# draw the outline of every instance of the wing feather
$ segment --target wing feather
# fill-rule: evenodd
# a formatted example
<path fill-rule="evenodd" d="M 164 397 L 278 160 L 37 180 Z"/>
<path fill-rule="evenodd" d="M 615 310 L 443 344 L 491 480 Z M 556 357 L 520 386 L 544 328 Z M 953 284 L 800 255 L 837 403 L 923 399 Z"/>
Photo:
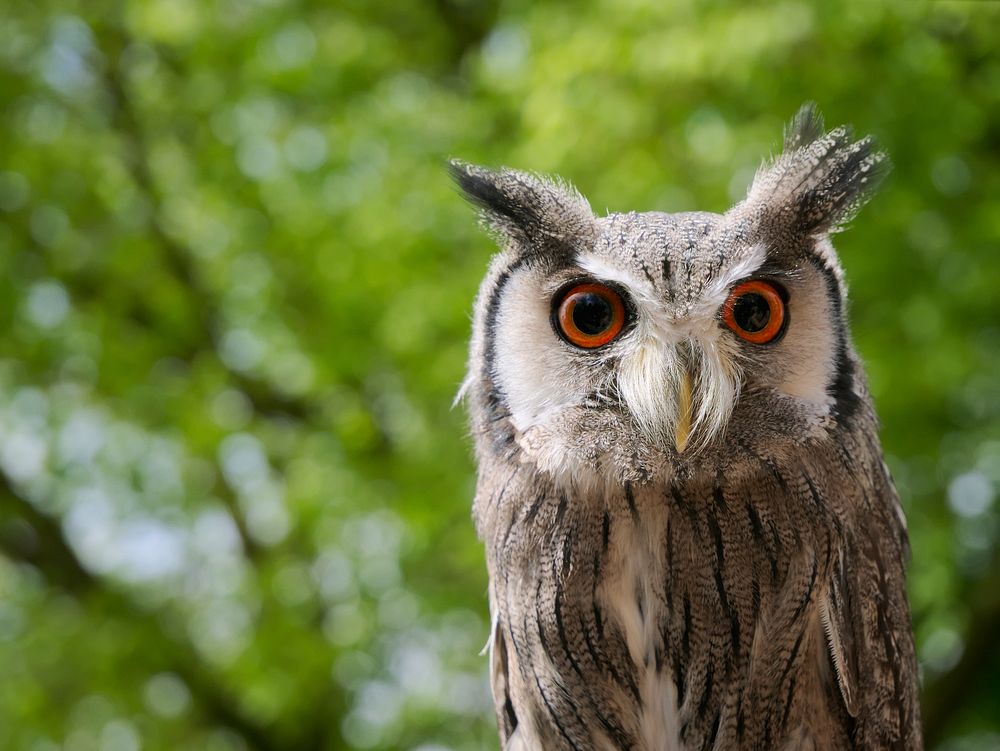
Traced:
<path fill-rule="evenodd" d="M 509 666 L 506 642 L 497 616 L 494 614 L 490 640 L 487 646 L 490 654 L 490 672 L 491 684 L 498 724 L 503 748 L 508 749 L 518 748 L 515 739 L 518 726 L 518 718 L 514 710 L 509 690 Z"/>

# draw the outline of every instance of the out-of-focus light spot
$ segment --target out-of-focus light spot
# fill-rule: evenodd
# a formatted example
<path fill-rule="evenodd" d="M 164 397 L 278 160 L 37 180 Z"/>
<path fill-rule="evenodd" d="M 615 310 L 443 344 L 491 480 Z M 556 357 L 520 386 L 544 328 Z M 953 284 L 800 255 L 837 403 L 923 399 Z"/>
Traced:
<path fill-rule="evenodd" d="M 219 455 L 224 475 L 229 483 L 236 487 L 244 487 L 250 483 L 263 481 L 268 476 L 269 466 L 267 456 L 259 440 L 255 437 L 247 433 L 237 433 L 226 437 L 222 442 L 219 449 Z"/>
<path fill-rule="evenodd" d="M 125 719 L 116 719 L 106 724 L 100 735 L 99 751 L 138 751 L 141 747 L 141 741 L 138 733 L 134 725 Z"/>
<path fill-rule="evenodd" d="M 142 491 L 160 497 L 173 493 L 178 496 L 183 494 L 184 486 L 177 447 L 171 441 L 158 437 L 153 437 L 150 442 L 150 449 L 141 459 L 138 468 Z"/>
<path fill-rule="evenodd" d="M 960 659 L 964 650 L 964 643 L 959 633 L 950 627 L 941 627 L 934 631 L 925 639 L 921 653 L 922 662 L 932 671 L 938 673 L 944 672 L 952 668 Z"/>
<path fill-rule="evenodd" d="M 947 248 L 951 235 L 948 223 L 940 213 L 931 211 L 916 212 L 908 224 L 907 234 L 910 243 L 931 258 L 936 258 L 938 253 Z"/>
<path fill-rule="evenodd" d="M 64 107 L 55 102 L 45 99 L 36 99 L 20 110 L 18 114 L 18 130 L 25 140 L 42 144 L 55 142 L 63 133 L 67 117 Z"/>
<path fill-rule="evenodd" d="M 354 713 L 349 713 L 344 718 L 341 724 L 341 732 L 344 738 L 352 748 L 366 749 L 380 745 L 382 740 L 382 730 L 379 726 L 370 724 Z"/>
<path fill-rule="evenodd" d="M 374 680 L 363 685 L 358 694 L 355 710 L 365 721 L 374 725 L 390 725 L 398 719 L 403 706 L 403 697 L 398 687 L 386 681 Z"/>
<path fill-rule="evenodd" d="M 21 430 L 16 430 L 2 437 L 2 447 L 0 447 L 0 465 L 7 476 L 17 482 L 26 482 L 33 479 L 43 472 L 48 454 L 48 446 L 43 437 L 35 433 Z"/>
<path fill-rule="evenodd" d="M 219 355 L 226 365 L 238 371 L 247 371 L 257 366 L 262 360 L 265 350 L 264 342 L 254 333 L 246 329 L 234 329 L 224 334 L 219 350 Z"/>
<path fill-rule="evenodd" d="M 294 129 L 289 135 L 284 144 L 283 149 L 286 158 L 291 166 L 300 171 L 314 171 L 325 163 L 328 153 L 328 148 L 326 139 L 322 132 L 315 128 L 307 126 L 301 126 Z"/>
<path fill-rule="evenodd" d="M 80 699 L 72 708 L 69 713 L 69 724 L 82 730 L 99 731 L 107 723 L 115 718 L 115 710 L 111 703 L 105 696 L 97 694 L 88 694 Z"/>
<path fill-rule="evenodd" d="M 189 706 L 191 702 L 191 695 L 185 683 L 179 677 L 172 673 L 159 673 L 150 678 L 145 684 L 143 692 L 145 703 L 154 714 L 166 718 L 174 718 L 180 716 Z"/>
<path fill-rule="evenodd" d="M 119 67 L 123 73 L 129 77 L 132 81 L 137 83 L 151 79 L 158 70 L 160 58 L 154 46 L 142 41 L 131 41 L 119 57 Z"/>
<path fill-rule="evenodd" d="M 213 399 L 211 405 L 211 414 L 215 422 L 225 430 L 239 430 L 248 424 L 253 414 L 253 406 L 249 398 L 241 391 L 234 389 L 223 389 Z"/>
<path fill-rule="evenodd" d="M 323 624 L 323 633 L 330 642 L 339 647 L 354 646 L 367 632 L 368 620 L 355 602 L 341 604 L 328 609 Z"/>
<path fill-rule="evenodd" d="M 18 421 L 30 425 L 42 431 L 47 424 L 49 412 L 49 397 L 38 388 L 30 387 L 19 388 L 11 402 L 11 408 Z"/>
<path fill-rule="evenodd" d="M 444 687 L 444 672 L 439 655 L 433 650 L 422 644 L 410 643 L 402 646 L 393 653 L 389 661 L 391 671 L 395 679 L 406 692 L 415 696 L 436 697 L 441 693 Z"/>
<path fill-rule="evenodd" d="M 271 373 L 275 382 L 285 393 L 294 394 L 301 394 L 307 391 L 313 385 L 315 376 L 315 369 L 309 358 L 301 352 L 290 351 L 284 353 L 271 363 Z"/>
<path fill-rule="evenodd" d="M 130 7 L 134 22 L 141 30 L 144 36 L 170 44 L 182 44 L 191 40 L 205 27 L 197 4 L 189 0 L 150 0 Z"/>
<path fill-rule="evenodd" d="M 91 487 L 78 488 L 72 495 L 70 508 L 63 518 L 63 527 L 68 540 L 89 569 L 102 573 L 108 573 L 116 564 L 116 551 L 113 540 L 115 519 L 113 507 L 102 489 Z"/>
<path fill-rule="evenodd" d="M 95 54 L 92 34 L 89 26 L 77 17 L 71 16 L 62 16 L 53 21 L 51 33 L 52 40 L 50 46 L 41 60 L 41 73 L 43 80 L 53 88 L 66 95 L 77 96 L 93 83 L 93 76 L 86 60 Z"/>
<path fill-rule="evenodd" d="M 372 676 L 378 667 L 375 660 L 369 653 L 353 650 L 347 650 L 342 653 L 333 664 L 332 673 L 334 680 L 346 688 L 352 689 Z"/>
<path fill-rule="evenodd" d="M 977 467 L 991 478 L 993 482 L 1000 483 L 1000 440 L 987 440 L 980 444 L 977 451 Z"/>
<path fill-rule="evenodd" d="M 399 517 L 387 510 L 381 510 L 353 518 L 345 523 L 342 530 L 342 540 L 346 548 L 351 547 L 363 556 L 397 556 L 399 546 L 402 540 L 405 525 Z"/>
<path fill-rule="evenodd" d="M 245 509 L 247 529 L 253 538 L 264 545 L 274 545 L 280 543 L 287 535 L 290 529 L 290 518 L 283 502 L 283 490 L 270 481 L 256 485 L 242 495 L 241 500 Z"/>
<path fill-rule="evenodd" d="M 530 48 L 529 38 L 523 29 L 511 24 L 506 24 L 497 27 L 490 33 L 484 41 L 481 48 L 482 61 L 488 73 L 497 78 L 505 78 L 513 75 L 522 70 L 526 62 Z"/>
<path fill-rule="evenodd" d="M 379 594 L 399 584 L 403 580 L 398 561 L 395 557 L 385 555 L 365 559 L 358 570 L 359 578 L 367 591 L 373 594 Z"/>
<path fill-rule="evenodd" d="M 718 112 L 710 108 L 703 108 L 698 110 L 690 116 L 685 124 L 685 134 L 692 151 L 706 162 L 716 162 L 725 161 L 730 158 L 732 149 L 732 140 L 730 130 L 725 121 Z"/>
<path fill-rule="evenodd" d="M 228 729 L 222 728 L 213 728 L 202 736 L 194 746 L 201 751 L 248 751 L 248 747 L 245 740 L 238 734 Z"/>
<path fill-rule="evenodd" d="M 263 180 L 275 174 L 280 166 L 280 154 L 274 143 L 268 138 L 258 135 L 254 135 L 243 140 L 237 150 L 237 163 L 241 171 L 248 177 L 255 180 Z"/>
<path fill-rule="evenodd" d="M 139 462 L 144 455 L 150 449 L 149 435 L 138 427 L 128 423 L 118 422 L 109 426 L 106 447 L 102 453 L 111 468 L 119 472 L 130 472 L 135 464 Z"/>
<path fill-rule="evenodd" d="M 981 515 L 990 508 L 995 497 L 995 490 L 991 481 L 984 473 L 974 471 L 959 475 L 952 479 L 948 486 L 948 501 L 951 508 L 958 516 L 969 517 Z"/>
<path fill-rule="evenodd" d="M 45 247 L 52 247 L 58 244 L 69 227 L 69 221 L 64 211 L 57 207 L 49 205 L 37 207 L 32 213 L 29 221 L 31 235 L 36 242 Z"/>
<path fill-rule="evenodd" d="M 98 374 L 97 365 L 93 358 L 83 355 L 72 355 L 64 359 L 59 369 L 60 378 L 67 382 L 73 382 L 82 386 L 90 386 L 95 382 Z"/>
<path fill-rule="evenodd" d="M 24 632 L 25 621 L 24 612 L 20 607 L 13 603 L 8 603 L 0 601 L 0 641 L 13 641 Z"/>
<path fill-rule="evenodd" d="M 18 172 L 8 171 L 0 173 L 0 210 L 11 212 L 15 211 L 24 206 L 27 201 L 30 191 L 29 184 L 26 178 Z"/>
<path fill-rule="evenodd" d="M 356 593 L 353 579 L 351 562 L 343 552 L 336 548 L 328 547 L 317 557 L 311 568 L 311 573 L 323 598 L 329 602 L 341 599 Z"/>
<path fill-rule="evenodd" d="M 89 464 L 97 455 L 105 443 L 106 435 L 105 421 L 101 415 L 94 410 L 85 408 L 75 411 L 62 427 L 59 432 L 56 444 L 57 455 L 63 463 Z"/>
<path fill-rule="evenodd" d="M 692 210 L 697 204 L 690 192 L 676 185 L 664 185 L 655 197 L 655 205 L 659 207 L 664 211 L 676 212 Z"/>
<path fill-rule="evenodd" d="M 962 517 L 955 521 L 955 536 L 958 547 L 955 553 L 955 560 L 961 570 L 971 578 L 977 578 L 987 571 L 991 563 L 998 520 L 992 515 L 973 517 Z"/>
<path fill-rule="evenodd" d="M 215 258 L 230 245 L 232 238 L 232 233 L 229 227 L 222 221 L 214 217 L 207 216 L 202 219 L 193 238 L 191 238 L 191 247 L 201 258 Z"/>
<path fill-rule="evenodd" d="M 198 610 L 190 620 L 188 626 L 189 633 L 198 650 L 208 659 L 215 663 L 226 664 L 232 662 L 246 647 L 249 642 L 252 623 L 249 611 L 240 601 L 229 598 L 208 603 Z"/>
<path fill-rule="evenodd" d="M 300 67 L 310 60 L 315 53 L 317 44 L 315 36 L 312 31 L 305 23 L 295 22 L 283 27 L 267 41 L 264 51 L 265 57 L 272 67 L 278 69 L 291 69 Z"/>
<path fill-rule="evenodd" d="M 210 508 L 198 514 L 193 526 L 191 542 L 194 548 L 203 555 L 209 558 L 215 558 L 233 555 L 240 551 L 241 544 L 238 528 L 229 514 L 220 508 Z"/>
<path fill-rule="evenodd" d="M 273 273 L 268 260 L 258 253 L 254 252 L 243 252 L 232 260 L 229 273 L 232 282 L 227 292 L 227 298 L 238 299 L 241 304 L 250 306 L 254 309 L 259 309 L 262 303 L 267 303 L 267 290 L 273 279 Z"/>
<path fill-rule="evenodd" d="M 28 291 L 25 303 L 25 313 L 28 319 L 36 326 L 43 329 L 53 329 L 64 321 L 70 309 L 69 297 L 64 287 L 54 280 L 45 280 L 33 284 Z"/>
<path fill-rule="evenodd" d="M 937 160 L 932 167 L 931 176 L 934 186 L 942 193 L 949 196 L 955 196 L 967 191 L 971 181 L 971 173 L 967 164 L 958 156 L 950 155 Z"/>
<path fill-rule="evenodd" d="M 492 705 L 492 698 L 489 691 L 487 683 L 480 674 L 457 673 L 449 676 L 444 694 L 444 706 L 450 711 L 454 713 L 472 716 L 481 716 L 488 713 Z"/>
<path fill-rule="evenodd" d="M 234 108 L 232 116 L 235 123 L 236 131 L 243 137 L 256 134 L 264 134 L 270 131 L 280 119 L 281 109 L 275 100 L 267 97 L 260 97 L 237 104 Z"/>
<path fill-rule="evenodd" d="M 303 564 L 293 563 L 284 566 L 276 573 L 272 583 L 272 590 L 276 598 L 287 607 L 294 607 L 309 601 L 313 594 L 313 589 L 308 570 Z"/>
<path fill-rule="evenodd" d="M 427 98 L 433 95 L 433 88 L 427 78 L 412 71 L 404 71 L 393 76 L 381 86 L 381 95 L 380 100 L 391 109 L 402 114 L 412 113 L 414 114 L 426 112 Z"/>
<path fill-rule="evenodd" d="M 463 653 L 472 654 L 480 652 L 483 645 L 484 636 L 488 633 L 488 627 L 476 613 L 468 610 L 452 610 L 443 617 L 440 625 L 433 633 L 436 643 L 440 649 L 455 653 Z"/>
<path fill-rule="evenodd" d="M 395 588 L 386 592 L 380 597 L 377 610 L 379 622 L 384 629 L 405 629 L 412 626 L 419 614 L 419 603 L 416 597 L 409 591 L 399 588 Z"/>
<path fill-rule="evenodd" d="M 117 559 L 117 568 L 120 576 L 127 581 L 138 582 L 157 580 L 179 572 L 183 568 L 186 537 L 182 531 L 151 518 L 127 520 L 116 530 L 114 547 Z"/>
<path fill-rule="evenodd" d="M 98 747 L 98 742 L 93 732 L 81 728 L 77 728 L 70 731 L 67 735 L 62 747 L 62 751 L 97 751 Z"/>
<path fill-rule="evenodd" d="M 727 194 L 732 201 L 741 201 L 746 196 L 757 170 L 757 165 L 745 165 L 736 170 L 727 185 Z"/>
<path fill-rule="evenodd" d="M 349 740 L 363 747 L 370 747 L 381 743 L 387 730 L 398 721 L 403 708 L 404 698 L 398 687 L 385 681 L 375 680 L 365 684 L 360 688 L 354 707 L 345 719 L 343 729 Z"/>
<path fill-rule="evenodd" d="M 210 128 L 217 139 L 223 143 L 232 146 L 239 140 L 239 132 L 236 112 L 235 108 L 216 110 L 209 121 Z"/>

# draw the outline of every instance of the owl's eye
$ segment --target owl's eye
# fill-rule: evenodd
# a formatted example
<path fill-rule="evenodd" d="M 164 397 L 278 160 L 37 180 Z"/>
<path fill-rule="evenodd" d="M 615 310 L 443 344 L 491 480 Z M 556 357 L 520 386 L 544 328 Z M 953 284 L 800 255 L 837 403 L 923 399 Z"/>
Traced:
<path fill-rule="evenodd" d="M 555 312 L 555 322 L 560 333 L 569 343 L 582 348 L 591 349 L 603 346 L 613 340 L 622 330 L 625 320 L 625 308 L 621 296 L 608 286 L 597 283 L 583 283 L 571 287 L 558 300 L 558 306 Z"/>
<path fill-rule="evenodd" d="M 784 331 L 786 320 L 786 311 L 783 296 L 775 285 L 762 280 L 751 280 L 739 284 L 733 288 L 722 309 L 723 322 L 742 339 L 755 344 L 765 344 L 776 340 Z"/>

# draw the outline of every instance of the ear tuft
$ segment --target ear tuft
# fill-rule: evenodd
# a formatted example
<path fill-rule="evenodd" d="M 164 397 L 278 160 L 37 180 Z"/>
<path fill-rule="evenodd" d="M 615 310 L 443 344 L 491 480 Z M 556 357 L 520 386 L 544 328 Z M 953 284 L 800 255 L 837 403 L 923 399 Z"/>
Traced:
<path fill-rule="evenodd" d="M 450 175 L 470 203 L 478 209 L 483 222 L 507 244 L 513 242 L 538 250 L 554 246 L 573 245 L 593 234 L 594 216 L 587 201 L 571 186 L 564 182 L 506 168 L 494 170 L 454 160 L 449 163 Z"/>
<path fill-rule="evenodd" d="M 822 115 L 818 110 L 815 102 L 805 102 L 785 129 L 784 136 L 784 149 L 786 153 L 802 147 L 816 140 L 824 133 L 824 121 Z"/>
<path fill-rule="evenodd" d="M 761 166 L 749 191 L 746 203 L 793 231 L 808 236 L 836 231 L 851 219 L 868 200 L 891 167 L 887 155 L 878 149 L 874 138 L 869 136 L 853 142 L 851 129 L 843 125 L 824 134 L 822 117 L 811 102 L 801 108 L 785 132 L 785 151 L 772 164 Z"/>

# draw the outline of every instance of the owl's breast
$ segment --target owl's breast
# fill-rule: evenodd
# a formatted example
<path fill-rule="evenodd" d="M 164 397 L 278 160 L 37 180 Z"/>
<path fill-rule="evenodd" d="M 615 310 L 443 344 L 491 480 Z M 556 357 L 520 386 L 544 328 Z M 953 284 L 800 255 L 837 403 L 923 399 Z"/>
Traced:
<path fill-rule="evenodd" d="M 641 748 L 674 751 L 686 748 L 681 739 L 680 700 L 674 672 L 666 668 L 670 657 L 665 637 L 670 617 L 667 587 L 669 578 L 662 542 L 667 527 L 663 509 L 645 508 L 641 523 L 634 523 L 639 517 L 618 525 L 609 542 L 605 573 L 595 592 L 595 607 L 605 610 L 608 618 L 617 625 L 635 670 L 639 701 L 636 723 Z"/>
<path fill-rule="evenodd" d="M 494 661 L 494 686 L 499 714 L 506 712 L 520 744 L 545 749 L 628 749 L 666 751 L 742 747 L 741 740 L 776 747 L 808 726 L 802 718 L 810 714 L 832 728 L 841 714 L 818 611 L 823 568 L 829 557 L 806 527 L 784 535 L 774 508 L 747 493 L 698 488 L 626 487 L 620 497 L 578 500 L 559 494 L 539 496 L 528 510 L 512 515 L 510 528 L 499 530 L 491 547 L 491 598 L 505 652 L 502 666 Z"/>

